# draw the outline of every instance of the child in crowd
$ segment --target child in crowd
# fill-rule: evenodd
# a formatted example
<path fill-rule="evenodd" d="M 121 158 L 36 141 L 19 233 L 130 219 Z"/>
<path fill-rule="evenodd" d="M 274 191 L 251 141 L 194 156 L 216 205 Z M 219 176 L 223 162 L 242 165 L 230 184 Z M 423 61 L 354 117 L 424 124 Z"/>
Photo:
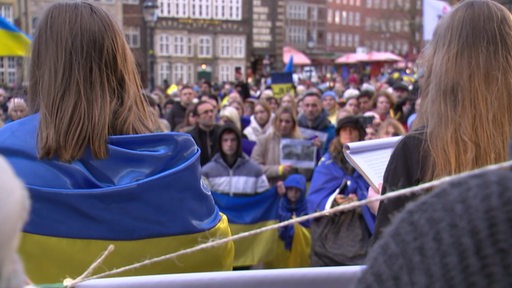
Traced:
<path fill-rule="evenodd" d="M 306 178 L 300 174 L 292 174 L 283 182 L 281 181 L 276 184 L 278 193 L 283 196 L 280 200 L 278 207 L 278 213 L 279 221 L 283 222 L 293 218 L 303 216 L 307 214 L 306 191 Z M 278 229 L 279 237 L 284 243 L 286 249 L 291 250 L 295 230 L 293 225 L 289 225 Z M 309 228 L 310 224 L 309 220 L 299 223 L 304 227 Z"/>

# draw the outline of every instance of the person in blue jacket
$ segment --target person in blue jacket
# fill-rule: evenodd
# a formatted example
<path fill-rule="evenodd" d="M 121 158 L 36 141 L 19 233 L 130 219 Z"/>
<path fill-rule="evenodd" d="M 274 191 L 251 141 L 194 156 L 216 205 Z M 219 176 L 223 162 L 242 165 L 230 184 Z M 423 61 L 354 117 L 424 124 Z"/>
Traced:
<path fill-rule="evenodd" d="M 336 129 L 337 138 L 332 141 L 329 152 L 325 154 L 314 171 L 307 199 L 308 208 L 310 213 L 326 210 L 341 205 L 360 200 L 366 199 L 369 185 L 356 169 L 349 164 L 343 153 L 343 145 L 350 142 L 361 141 L 365 138 L 365 130 L 360 118 L 356 116 L 346 116 L 338 121 Z M 371 213 L 368 206 L 315 219 L 311 223 L 312 246 L 311 253 L 311 266 L 361 265 L 365 258 L 371 234 L 373 231 L 375 215 Z"/>
<path fill-rule="evenodd" d="M 28 93 L 29 107 L 34 114 L 8 124 L 0 129 L 0 153 L 5 157 L 28 188 L 33 205 L 26 225 L 20 250 L 29 276 L 36 283 L 54 283 L 67 276 L 76 277 L 83 273 L 110 242 L 116 245 L 116 251 L 107 258 L 106 270 L 124 266 L 197 245 L 212 238 L 217 239 L 230 236 L 226 218 L 220 214 L 207 187 L 201 180 L 199 160 L 200 151 L 190 135 L 178 133 L 152 133 L 156 118 L 145 101 L 135 61 L 121 29 L 107 12 L 87 1 L 58 2 L 49 8 L 39 22 L 32 44 Z M 233 243 L 212 249 L 213 254 L 180 258 L 177 265 L 172 262 L 158 263 L 122 275 L 134 275 L 221 270 L 232 269 Z"/>
<path fill-rule="evenodd" d="M 292 174 L 286 178 L 284 182 L 279 182 L 276 184 L 278 193 L 283 196 L 279 199 L 278 210 L 278 214 L 279 222 L 283 222 L 294 218 L 303 216 L 308 214 L 306 198 L 306 178 L 300 174 Z M 292 246 L 293 239 L 295 231 L 294 225 L 287 225 L 289 226 L 279 227 L 278 232 L 279 237 L 284 243 L 285 249 L 290 250 Z M 310 221 L 308 220 L 299 223 L 306 228 L 310 228 Z"/>

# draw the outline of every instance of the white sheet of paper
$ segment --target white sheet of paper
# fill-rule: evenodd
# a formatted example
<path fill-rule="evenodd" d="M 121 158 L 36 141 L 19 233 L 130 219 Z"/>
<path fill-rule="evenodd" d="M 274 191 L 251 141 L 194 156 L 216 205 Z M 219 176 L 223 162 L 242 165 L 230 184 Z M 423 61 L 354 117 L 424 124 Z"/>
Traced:
<path fill-rule="evenodd" d="M 398 136 L 394 137 L 371 140 L 349 143 L 344 146 L 344 153 L 347 159 L 352 165 L 355 168 L 359 171 L 372 187 L 374 190 L 379 191 L 378 184 L 383 182 L 383 177 L 390 157 L 396 145 L 404 136 Z"/>

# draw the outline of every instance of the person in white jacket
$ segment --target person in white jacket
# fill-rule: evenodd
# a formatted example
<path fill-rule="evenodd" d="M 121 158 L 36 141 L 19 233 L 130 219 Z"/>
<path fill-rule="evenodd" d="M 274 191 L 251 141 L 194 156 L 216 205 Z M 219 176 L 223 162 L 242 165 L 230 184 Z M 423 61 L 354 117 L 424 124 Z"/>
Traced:
<path fill-rule="evenodd" d="M 274 116 L 269 105 L 266 102 L 260 101 L 255 104 L 254 113 L 250 118 L 250 125 L 244 129 L 243 133 L 247 136 L 248 139 L 252 141 L 256 141 L 260 138 L 271 133 L 273 131 L 272 124 Z"/>

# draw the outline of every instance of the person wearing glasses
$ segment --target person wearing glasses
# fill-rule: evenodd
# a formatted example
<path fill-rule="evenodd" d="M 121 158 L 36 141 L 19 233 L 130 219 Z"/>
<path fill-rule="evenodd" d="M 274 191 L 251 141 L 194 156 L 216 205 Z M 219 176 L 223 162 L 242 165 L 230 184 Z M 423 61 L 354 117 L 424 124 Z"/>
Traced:
<path fill-rule="evenodd" d="M 201 101 L 196 104 L 193 114 L 197 117 L 197 121 L 195 127 L 187 131 L 193 138 L 198 147 L 201 149 L 200 160 L 201 167 L 210 161 L 215 154 L 220 151 L 217 144 L 218 134 L 219 136 L 220 126 L 216 124 L 215 107 L 208 101 Z"/>

